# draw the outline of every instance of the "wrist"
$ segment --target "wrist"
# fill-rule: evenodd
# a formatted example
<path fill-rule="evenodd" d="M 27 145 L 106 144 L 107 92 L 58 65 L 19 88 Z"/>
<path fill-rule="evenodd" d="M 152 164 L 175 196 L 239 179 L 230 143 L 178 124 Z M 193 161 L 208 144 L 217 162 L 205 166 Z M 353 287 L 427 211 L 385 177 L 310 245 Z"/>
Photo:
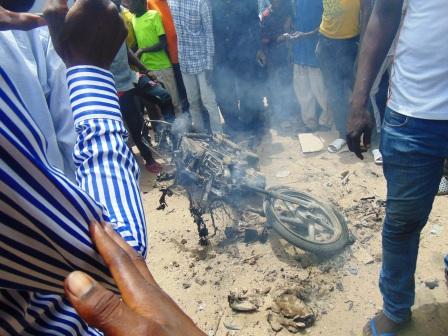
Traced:
<path fill-rule="evenodd" d="M 120 107 L 115 86 L 115 82 L 111 72 L 96 66 L 86 65 L 79 65 L 67 69 L 67 81 L 75 126 L 89 119 L 111 119 L 121 121 L 121 116 Z"/>

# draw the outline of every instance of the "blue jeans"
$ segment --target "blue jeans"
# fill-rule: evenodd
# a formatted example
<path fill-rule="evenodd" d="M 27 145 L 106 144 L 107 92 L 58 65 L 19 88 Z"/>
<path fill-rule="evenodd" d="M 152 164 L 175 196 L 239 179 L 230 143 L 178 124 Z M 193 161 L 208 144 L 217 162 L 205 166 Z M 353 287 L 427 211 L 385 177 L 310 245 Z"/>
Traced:
<path fill-rule="evenodd" d="M 382 233 L 383 261 L 380 279 L 380 287 L 383 298 L 385 316 L 398 323 L 406 322 L 410 317 L 410 310 L 415 298 L 415 284 L 414 277 L 419 245 L 420 234 L 427 221 L 442 176 L 444 158 L 448 156 L 448 121 L 424 120 L 405 116 L 395 112 L 388 108 L 385 115 L 382 132 L 381 144 L 384 166 L 384 172 L 387 182 L 387 195 L 386 216 Z"/>

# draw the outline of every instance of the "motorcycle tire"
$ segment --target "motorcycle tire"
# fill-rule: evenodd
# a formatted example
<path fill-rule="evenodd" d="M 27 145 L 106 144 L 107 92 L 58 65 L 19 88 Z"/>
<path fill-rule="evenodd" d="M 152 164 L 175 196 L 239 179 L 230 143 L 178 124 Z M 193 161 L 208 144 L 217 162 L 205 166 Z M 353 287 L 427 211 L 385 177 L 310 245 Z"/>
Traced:
<path fill-rule="evenodd" d="M 295 230 L 283 222 L 276 213 L 274 206 L 275 198 L 268 196 L 264 203 L 264 210 L 267 218 L 270 224 L 273 228 L 280 236 L 293 245 L 301 249 L 317 255 L 326 256 L 332 255 L 339 251 L 351 242 L 351 236 L 344 216 L 331 206 L 318 200 L 309 194 L 297 191 L 288 187 L 278 186 L 267 190 L 273 192 L 282 194 L 291 197 L 295 197 L 304 200 L 317 206 L 331 223 L 333 228 L 339 234 L 329 242 L 318 242 L 307 240 L 299 230 Z"/>

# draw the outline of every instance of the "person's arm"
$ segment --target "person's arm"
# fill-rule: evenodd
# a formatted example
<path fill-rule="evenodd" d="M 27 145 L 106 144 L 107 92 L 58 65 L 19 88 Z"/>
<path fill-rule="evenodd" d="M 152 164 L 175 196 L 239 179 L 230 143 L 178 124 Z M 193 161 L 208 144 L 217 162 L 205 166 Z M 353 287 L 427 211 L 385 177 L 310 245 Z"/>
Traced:
<path fill-rule="evenodd" d="M 128 57 L 128 61 L 131 66 L 133 66 L 138 69 L 140 73 L 146 73 L 149 71 L 146 67 L 134 53 L 133 51 L 129 49 L 129 46 L 127 49 Z"/>
<path fill-rule="evenodd" d="M 89 13 L 83 16 L 86 11 L 85 2 L 77 2 L 68 13 L 63 1 L 51 1 L 46 17 L 56 50 L 69 68 L 67 75 L 74 120 L 78 136 L 75 154 L 79 186 L 74 184 L 58 170 L 51 166 L 46 158 L 46 142 L 45 138 L 30 116 L 13 84 L 6 74 L 0 69 L 0 288 L 63 293 L 63 278 L 74 269 L 81 269 L 108 287 L 117 290 L 102 260 L 95 250 L 89 238 L 88 225 L 93 220 L 110 222 L 125 240 L 144 256 L 146 250 L 146 231 L 138 184 L 138 167 L 125 143 L 126 131 L 122 121 L 112 75 L 104 69 L 109 67 L 126 33 L 114 8 L 105 2 L 89 11 L 100 11 L 94 16 L 102 18 L 99 27 L 109 27 L 107 31 L 97 31 L 98 36 L 91 36 L 80 44 L 76 36 L 86 36 L 87 25 L 78 22 L 83 19 L 89 21 Z M 99 45 L 107 52 L 93 54 L 88 51 Z M 63 37 L 58 34 L 63 30 L 71 32 Z M 79 66 L 79 64 L 92 64 L 92 66 Z"/>
<path fill-rule="evenodd" d="M 113 281 L 100 257 L 95 251 L 89 239 L 88 224 L 91 220 L 109 220 L 104 209 L 87 193 L 74 184 L 59 171 L 51 166 L 46 159 L 46 142 L 45 138 L 30 116 L 17 91 L 7 75 L 0 68 L 0 255 L 0 288 L 22 290 L 43 291 L 53 293 L 63 293 L 63 280 L 66 275 L 79 267 L 101 282 L 113 287 Z"/>
<path fill-rule="evenodd" d="M 374 81 L 392 43 L 399 27 L 402 13 L 403 0 L 377 0 L 370 19 L 362 42 L 355 85 L 353 93 L 351 110 L 348 120 L 348 127 L 347 142 L 351 151 L 353 151 L 358 157 L 362 159 L 361 148 L 360 144 L 362 135 L 366 146 L 370 144 L 370 134 L 372 126 L 371 116 L 368 110 L 368 104 L 370 92 Z"/>
<path fill-rule="evenodd" d="M 372 13 L 375 0 L 362 0 L 361 3 L 360 24 L 360 40 L 362 41 L 363 38 L 367 27 L 368 22 Z"/>
<path fill-rule="evenodd" d="M 144 53 L 151 52 L 155 52 L 163 50 L 166 50 L 167 46 L 167 42 L 166 35 L 160 35 L 159 38 L 159 42 L 153 45 L 143 48 L 139 48 L 136 53 L 136 56 L 139 57 Z"/>
<path fill-rule="evenodd" d="M 214 39 L 213 29 L 212 12 L 210 7 L 207 1 L 202 1 L 200 4 L 200 12 L 202 27 L 204 31 L 206 39 L 206 46 L 207 54 L 206 59 L 207 61 L 206 70 L 212 70 L 213 66 L 215 50 Z"/>

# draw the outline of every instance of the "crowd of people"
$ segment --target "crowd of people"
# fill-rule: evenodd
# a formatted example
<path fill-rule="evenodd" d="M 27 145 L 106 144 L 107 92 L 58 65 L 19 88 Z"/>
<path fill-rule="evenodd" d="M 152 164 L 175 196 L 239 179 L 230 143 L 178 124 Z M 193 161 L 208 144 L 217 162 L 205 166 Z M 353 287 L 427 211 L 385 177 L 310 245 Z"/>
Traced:
<path fill-rule="evenodd" d="M 144 135 L 144 110 L 153 118 L 173 122 L 188 115 L 192 131 L 260 137 L 270 122 L 279 122 L 284 112 L 299 117 L 306 132 L 335 128 L 339 136 L 327 149 L 336 154 L 346 145 L 360 158 L 371 148 L 375 163 L 383 164 L 388 191 L 383 234 L 383 257 L 380 284 L 385 309 L 366 324 L 364 335 L 394 335 L 410 322 L 415 293 L 415 275 L 420 233 L 428 219 L 438 189 L 444 185 L 444 158 L 448 157 L 448 29 L 446 22 L 448 6 L 445 0 L 238 0 L 77 0 L 69 10 L 66 0 L 49 0 L 43 15 L 28 14 L 33 0 L 0 0 L 0 41 L 3 53 L 0 59 L 0 335 L 184 335 L 205 335 L 158 285 L 144 262 L 147 252 L 147 232 L 139 185 L 139 167 L 127 143 L 128 131 L 151 173 L 158 173 L 163 168 L 152 158 L 151 143 Z M 381 151 L 378 136 L 371 147 L 372 130 L 381 134 Z M 445 259 L 446 275 L 448 282 L 448 258 Z"/>

